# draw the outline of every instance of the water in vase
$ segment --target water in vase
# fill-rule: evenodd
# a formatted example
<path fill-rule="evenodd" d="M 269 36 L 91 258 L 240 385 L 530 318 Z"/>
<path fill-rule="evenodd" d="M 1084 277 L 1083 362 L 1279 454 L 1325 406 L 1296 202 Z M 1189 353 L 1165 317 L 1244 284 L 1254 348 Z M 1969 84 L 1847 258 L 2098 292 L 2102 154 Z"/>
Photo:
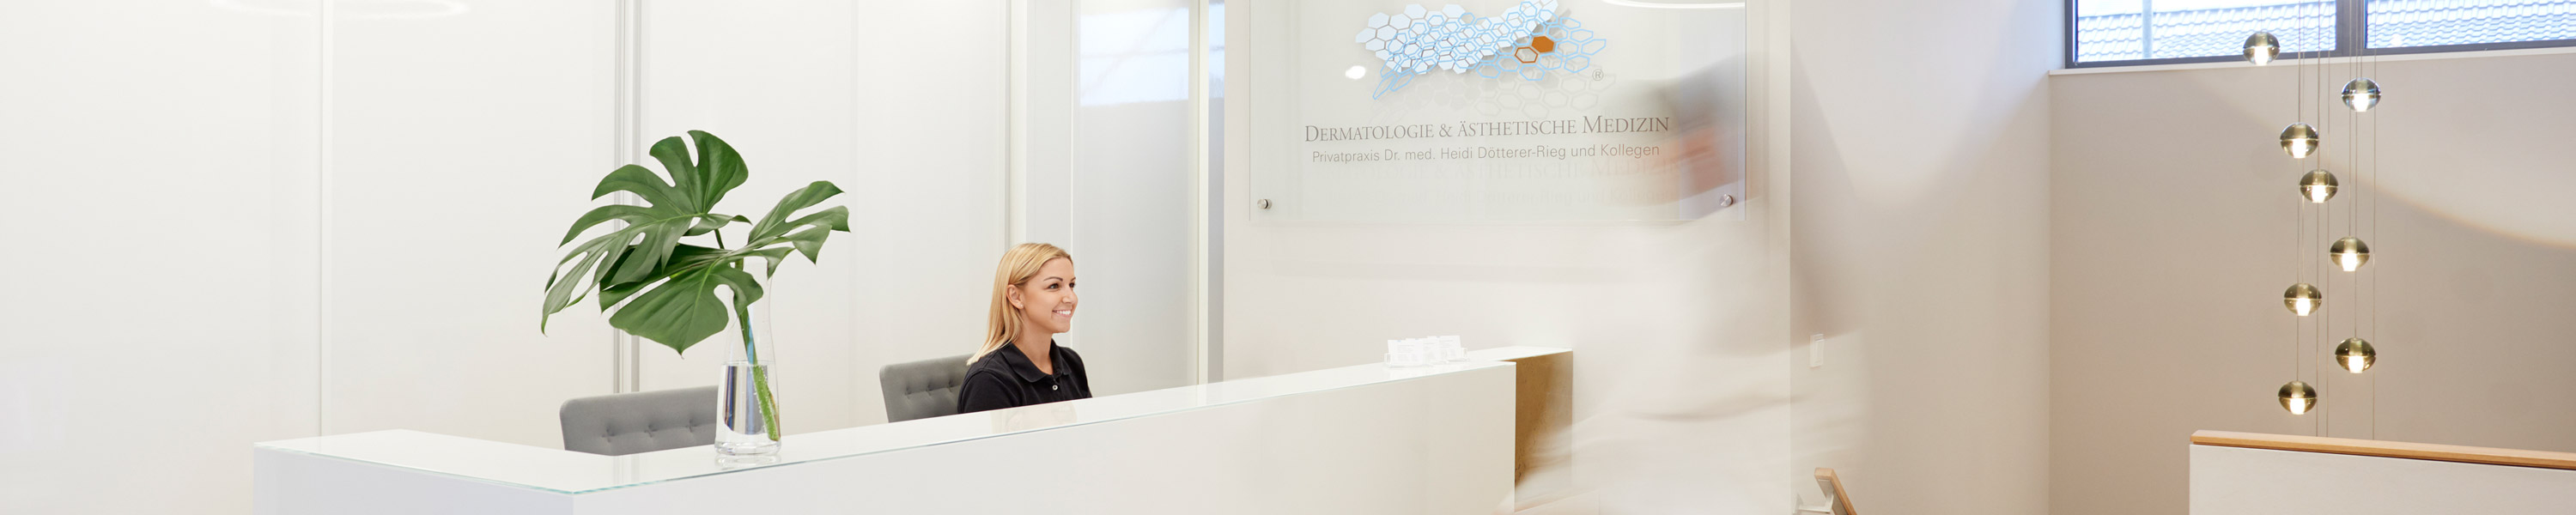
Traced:
<path fill-rule="evenodd" d="M 768 455 L 778 451 L 780 444 L 773 436 L 776 406 L 773 363 L 754 364 L 747 360 L 734 360 L 727 363 L 720 392 L 717 433 L 714 444 L 719 453 L 727 455 Z"/>

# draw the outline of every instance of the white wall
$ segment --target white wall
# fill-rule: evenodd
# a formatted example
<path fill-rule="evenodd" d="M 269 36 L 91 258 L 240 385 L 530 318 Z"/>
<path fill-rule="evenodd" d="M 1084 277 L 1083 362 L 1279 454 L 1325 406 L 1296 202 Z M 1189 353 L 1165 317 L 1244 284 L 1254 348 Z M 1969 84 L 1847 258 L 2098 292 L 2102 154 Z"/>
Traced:
<path fill-rule="evenodd" d="M 557 318 L 542 335 L 534 324 L 543 281 L 535 278 L 562 256 L 551 245 L 590 204 L 582 200 L 612 163 L 616 16 L 614 3 L 477 4 L 467 11 L 430 16 L 374 16 L 333 4 L 324 19 L 322 78 L 323 165 L 318 182 L 294 188 L 321 187 L 321 215 L 281 214 L 286 219 L 315 221 L 322 225 L 320 433 L 335 434 L 401 428 L 540 446 L 560 445 L 553 414 L 564 398 L 610 393 L 609 331 L 603 321 L 577 311 Z"/>
<path fill-rule="evenodd" d="M 1006 127 L 1008 12 L 1004 2 L 943 2 L 872 1 L 852 10 L 863 42 L 939 40 L 937 51 L 868 51 L 856 53 L 854 96 L 862 100 L 856 119 L 858 178 L 844 197 L 854 215 L 851 245 L 834 249 L 857 266 L 855 311 L 845 320 L 854 326 L 857 362 L 849 372 L 861 378 L 856 419 L 861 424 L 884 421 L 884 412 L 874 375 L 883 364 L 968 353 L 983 342 L 993 267 L 1005 247 Z"/>
<path fill-rule="evenodd" d="M 2059 63 L 2061 3 L 1985 0 L 1944 2 L 1807 0 L 1796 4 L 1794 84 L 1795 249 L 1794 326 L 1797 337 L 1795 456 L 1790 473 L 1803 480 L 1817 466 L 1837 469 L 1860 507 L 1922 514 L 2049 513 L 2048 413 L 2051 387 L 2085 386 L 2051 382 L 2048 356 L 2049 256 L 2049 97 L 2044 74 Z M 1824 366 L 1806 368 L 1807 335 L 1824 334 Z M 1809 486 L 1800 493 L 1810 504 L 1823 501 Z M 2090 301 L 2087 295 L 2054 301 Z"/>
<path fill-rule="evenodd" d="M 2371 113 L 2381 128 L 2378 159 L 2386 195 L 2377 201 L 2378 231 L 2366 271 L 2379 279 L 2376 326 L 2361 326 L 2381 354 L 2376 366 L 2361 376 L 2334 371 L 2302 375 L 2321 390 L 2320 411 L 2303 418 L 2281 410 L 2272 393 L 2292 376 L 2291 320 L 2276 299 L 2302 257 L 2290 255 L 2296 170 L 2273 140 L 2289 113 L 2293 69 L 2279 66 L 2052 76 L 2054 143 L 2051 325 L 2057 394 L 2051 409 L 2055 511 L 2062 513 L 2177 513 L 2186 507 L 2186 460 L 2180 444 L 2193 430 L 2210 429 L 2561 451 L 2576 450 L 2576 377 L 2564 369 L 2576 356 L 2576 320 L 2564 315 L 2576 292 L 2576 209 L 2560 197 L 2576 187 L 2576 167 L 2555 151 L 2576 135 L 2576 100 L 2533 86 L 2576 80 L 2576 54 L 2511 57 L 2440 56 L 2421 60 L 2384 59 L 2375 75 L 2389 99 Z M 2307 358 L 2315 361 L 2352 332 L 2350 281 L 2337 271 L 2325 287 L 2333 327 Z M 2366 189 L 2345 162 L 2349 130 L 2326 126 L 2326 166 L 2347 178 L 2332 207 L 2343 210 Z M 2307 257 L 2323 260 L 2319 242 Z M 2326 85 L 2340 87 L 2341 71 Z"/>
<path fill-rule="evenodd" d="M 1717 217 L 1684 223 L 1568 226 L 1255 222 L 1251 192 L 1255 163 L 1274 163 L 1301 138 L 1290 90 L 1293 56 L 1284 53 L 1293 4 L 1252 2 L 1229 4 L 1225 119 L 1224 374 L 1232 379 L 1380 361 L 1386 339 L 1436 334 L 1460 334 L 1469 348 L 1533 345 L 1576 348 L 1573 474 L 1582 494 L 1551 506 L 1614 513 L 1757 513 L 1789 510 L 1788 453 L 1787 234 L 1786 169 L 1768 165 L 1782 142 L 1769 132 L 1753 135 L 1755 177 L 1743 221 Z M 1779 91 L 1761 66 L 1769 43 L 1757 43 L 1756 96 Z M 1770 127 L 1771 111 L 1753 113 L 1754 127 Z M 1768 97 L 1757 96 L 1754 105 L 1773 106 Z"/>
<path fill-rule="evenodd" d="M 647 140 L 703 130 L 724 138 L 744 155 L 751 178 L 718 208 L 756 218 L 789 192 L 818 180 L 829 180 L 849 191 L 860 187 L 864 162 L 856 145 L 862 99 L 853 93 L 860 67 L 858 7 L 843 1 L 778 2 L 654 1 L 644 8 L 640 117 Z M 847 427 L 865 420 L 882 420 L 882 399 L 874 396 L 873 374 L 851 373 L 860 361 L 850 322 L 858 277 L 855 257 L 870 253 L 860 240 L 836 235 L 825 247 L 818 264 L 794 257 L 778 271 L 770 297 L 780 370 L 782 426 L 807 430 Z M 644 391 L 716 384 L 734 338 L 714 338 L 679 355 L 647 340 L 639 351 Z M 853 205 L 857 196 L 845 193 L 824 205 Z M 868 418 L 857 408 L 863 404 L 881 407 Z M 896 275 L 887 269 L 876 277 Z"/>
<path fill-rule="evenodd" d="M 560 443 L 554 408 L 566 398 L 613 391 L 613 347 L 603 320 L 577 306 L 556 317 L 549 335 L 536 330 L 542 271 L 561 254 L 554 245 L 600 176 L 620 162 L 617 81 L 618 3 L 412 3 L 284 1 L 0 3 L 0 70 L 0 147 L 21 158 L 0 193 L 0 239 L 13 245 L 3 263 L 28 272 L 0 307 L 0 456 L 20 465 L 0 474 L 0 511 L 34 513 L 248 513 L 250 442 L 398 427 L 546 447 Z M 1002 244 L 1005 4 L 839 3 L 767 4 L 643 1 L 642 146 L 685 129 L 715 130 L 745 152 L 755 176 L 725 207 L 757 215 L 785 191 L 816 179 L 840 183 L 854 233 L 835 236 L 820 265 L 791 264 L 780 271 L 778 333 L 785 335 L 792 428 L 816 430 L 882 421 L 874 372 L 885 363 L 967 352 L 980 340 L 988 274 Z M 643 350 L 649 388 L 713 383 L 649 341 Z M 691 360 L 722 355 L 721 349 L 695 349 Z"/>
<path fill-rule="evenodd" d="M 1002 248 L 1003 128 L 1007 28 L 1003 3 L 932 5 L 912 3 L 650 1 L 644 13 L 642 121 L 648 139 L 703 129 L 723 137 L 744 153 L 753 178 L 730 195 L 725 208 L 756 217 L 786 193 L 815 180 L 831 180 L 847 192 L 829 202 L 851 208 L 852 233 L 833 236 L 818 265 L 793 257 L 777 274 L 774 332 L 779 339 L 787 427 L 818 430 L 884 422 L 876 372 L 886 364 L 968 353 L 981 341 L 992 264 Z M 646 390 L 715 384 L 727 348 L 693 348 L 683 356 L 646 341 L 641 352 Z M 946 40 L 936 51 L 888 51 L 890 43 Z"/>
<path fill-rule="evenodd" d="M 0 5 L 0 70 L 0 150 L 15 157 L 0 175 L 0 241 L 13 277 L 0 296 L 0 461 L 0 510 L 15 513 L 126 513 L 247 512 L 249 500 L 249 442 L 310 435 L 315 423 L 316 155 L 316 30 L 311 18 L 175 2 L 11 2 Z"/>

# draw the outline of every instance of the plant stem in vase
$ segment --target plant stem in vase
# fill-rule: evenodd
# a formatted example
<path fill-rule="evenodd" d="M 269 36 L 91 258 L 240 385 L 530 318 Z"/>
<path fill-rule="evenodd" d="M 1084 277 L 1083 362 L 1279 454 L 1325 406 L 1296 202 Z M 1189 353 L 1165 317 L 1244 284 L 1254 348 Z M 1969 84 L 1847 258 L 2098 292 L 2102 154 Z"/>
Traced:
<path fill-rule="evenodd" d="M 761 357 L 757 343 L 766 337 L 765 333 L 755 334 L 749 309 L 736 302 L 735 313 L 742 332 L 743 348 L 751 373 L 759 416 L 767 438 L 774 446 L 783 436 L 774 394 L 769 382 L 769 367 L 772 363 Z"/>

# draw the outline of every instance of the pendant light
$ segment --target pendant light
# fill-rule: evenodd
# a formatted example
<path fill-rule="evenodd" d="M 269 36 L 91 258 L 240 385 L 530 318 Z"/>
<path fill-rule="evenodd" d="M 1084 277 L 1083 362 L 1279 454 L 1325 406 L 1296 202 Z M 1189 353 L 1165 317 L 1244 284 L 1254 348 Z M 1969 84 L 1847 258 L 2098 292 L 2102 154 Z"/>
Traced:
<path fill-rule="evenodd" d="M 2284 297 L 2286 306 L 2297 316 L 2308 316 L 2321 305 L 2322 295 L 2318 289 L 2307 283 L 2297 283 L 2287 289 Z"/>
<path fill-rule="evenodd" d="M 2370 78 L 2364 77 L 2354 79 L 2347 83 L 2343 89 L 2341 95 L 2343 102 L 2355 112 L 2366 112 L 2380 100 L 2381 92 L 2377 84 Z"/>
<path fill-rule="evenodd" d="M 2303 197 L 2313 203 L 2324 203 L 2335 195 L 2339 185 L 2338 181 L 2333 174 L 2323 169 L 2316 169 L 2308 173 L 2301 179 L 2299 188 Z"/>
<path fill-rule="evenodd" d="M 2274 35 L 2268 32 L 2255 32 L 2245 40 L 2243 52 L 2246 59 L 2253 64 L 2259 66 L 2265 65 L 2272 61 L 2280 52 L 2280 43 Z"/>
<path fill-rule="evenodd" d="M 2304 159 L 2319 148 L 2320 142 L 2319 133 L 2312 127 L 2304 123 L 2294 123 L 2284 129 L 2279 138 L 2282 147 L 2291 157 Z"/>
<path fill-rule="evenodd" d="M 2282 386 L 2278 391 L 2278 397 L 2283 407 L 2294 415 L 2302 415 L 2310 410 L 2319 402 L 2318 392 L 2305 382 L 2295 380 Z"/>
<path fill-rule="evenodd" d="M 2370 257 L 2368 246 L 2361 240 L 2355 237 L 2348 236 L 2335 241 L 2329 248 L 2330 259 L 2348 273 L 2355 271 L 2368 261 Z"/>
<path fill-rule="evenodd" d="M 2338 363 L 2349 372 L 2358 374 L 2370 368 L 2375 361 L 2376 354 L 2375 350 L 2369 342 L 2358 337 L 2354 337 L 2344 340 L 2333 352 Z"/>

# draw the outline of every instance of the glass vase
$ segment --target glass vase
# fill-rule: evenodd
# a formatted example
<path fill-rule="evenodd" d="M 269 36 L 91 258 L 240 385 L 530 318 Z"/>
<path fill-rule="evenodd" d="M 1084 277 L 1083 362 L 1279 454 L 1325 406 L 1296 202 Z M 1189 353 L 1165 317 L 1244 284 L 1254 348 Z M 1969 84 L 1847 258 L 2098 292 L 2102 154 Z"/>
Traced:
<path fill-rule="evenodd" d="M 714 446 L 720 455 L 739 457 L 763 457 L 775 455 L 781 448 L 782 433 L 779 424 L 778 379 L 775 372 L 778 359 L 775 342 L 770 338 L 769 301 L 764 300 L 747 307 L 735 306 L 726 331 L 733 338 L 715 337 L 707 341 L 729 348 L 719 385 L 718 426 Z"/>

